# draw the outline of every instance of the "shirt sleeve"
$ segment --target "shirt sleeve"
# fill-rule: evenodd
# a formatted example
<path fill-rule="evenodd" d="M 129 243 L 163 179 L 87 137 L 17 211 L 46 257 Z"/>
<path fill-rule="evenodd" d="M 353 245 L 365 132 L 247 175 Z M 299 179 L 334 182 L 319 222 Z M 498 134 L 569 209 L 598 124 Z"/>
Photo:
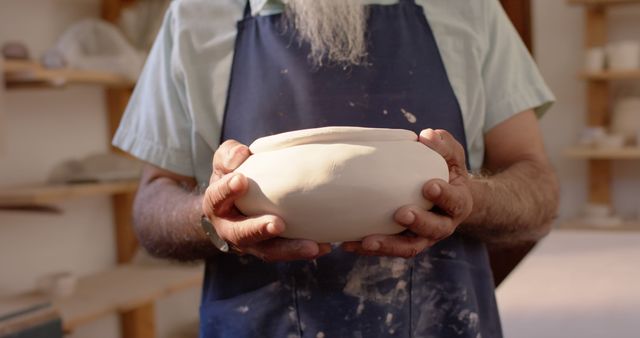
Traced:
<path fill-rule="evenodd" d="M 185 100 L 185 89 L 181 64 L 179 60 L 178 48 L 175 49 L 173 5 L 168 10 L 138 82 L 113 140 L 113 145 L 146 162 L 184 176 L 195 176 L 191 157 L 192 124 Z"/>
<path fill-rule="evenodd" d="M 482 69 L 483 84 L 485 92 L 487 105 L 483 132 L 486 132 L 510 117 L 525 110 L 533 109 L 540 118 L 550 107 L 555 100 L 553 95 L 543 79 L 532 57 L 500 4 L 498 0 L 485 0 L 486 6 L 485 12 L 486 44 Z"/>

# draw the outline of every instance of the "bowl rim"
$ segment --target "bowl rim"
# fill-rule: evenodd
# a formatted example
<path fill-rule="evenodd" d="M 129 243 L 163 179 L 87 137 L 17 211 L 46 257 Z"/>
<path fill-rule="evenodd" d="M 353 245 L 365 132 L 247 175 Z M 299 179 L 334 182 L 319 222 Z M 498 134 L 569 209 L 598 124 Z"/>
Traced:
<path fill-rule="evenodd" d="M 268 136 L 257 139 L 250 146 L 250 151 L 254 154 L 282 149 L 299 145 L 315 143 L 332 143 L 367 142 L 418 141 L 418 136 L 415 132 L 404 129 L 380 128 L 354 127 L 346 126 L 332 126 L 325 127 L 296 130 Z"/>

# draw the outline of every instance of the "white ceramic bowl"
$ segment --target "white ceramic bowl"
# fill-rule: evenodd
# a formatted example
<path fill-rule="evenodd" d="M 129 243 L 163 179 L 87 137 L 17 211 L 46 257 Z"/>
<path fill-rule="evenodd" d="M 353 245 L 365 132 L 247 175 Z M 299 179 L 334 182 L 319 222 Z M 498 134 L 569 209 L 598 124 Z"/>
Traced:
<path fill-rule="evenodd" d="M 611 129 L 612 133 L 623 135 L 627 142 L 632 143 L 636 135 L 640 129 L 640 97 L 627 97 L 629 98 L 620 99 L 616 104 L 613 113 L 611 123 Z"/>
<path fill-rule="evenodd" d="M 598 142 L 601 139 L 607 136 L 606 128 L 602 127 L 586 127 L 581 131 L 581 135 L 579 140 L 579 144 L 586 146 L 592 146 Z"/>
<path fill-rule="evenodd" d="M 581 221 L 588 225 L 593 227 L 606 228 L 613 228 L 621 226 L 623 222 L 622 218 L 615 216 L 608 216 L 606 217 L 586 217 Z"/>
<path fill-rule="evenodd" d="M 598 140 L 596 142 L 597 147 L 603 149 L 619 149 L 625 146 L 625 138 L 623 135 L 619 134 L 610 134 Z"/>
<path fill-rule="evenodd" d="M 448 181 L 448 168 L 444 159 L 434 151 L 417 141 L 418 137 L 414 132 L 406 130 L 345 127 L 327 127 L 290 132 L 258 139 L 250 147 L 253 154 L 237 171 L 247 176 L 250 184 L 248 193 L 236 202 L 237 207 L 246 215 L 276 214 L 284 219 L 287 227 L 282 237 L 310 239 L 319 242 L 340 242 L 359 239 L 372 234 L 394 234 L 406 229 L 393 221 L 394 212 L 403 205 L 416 204 L 428 209 L 433 205 L 422 197 L 422 186 L 431 179 L 438 178 Z"/>
<path fill-rule="evenodd" d="M 608 65 L 611 70 L 635 70 L 640 68 L 640 44 L 639 42 L 631 40 L 608 44 L 606 50 Z"/>
<path fill-rule="evenodd" d="M 604 218 L 609 216 L 612 214 L 612 210 L 611 206 L 607 204 L 595 203 L 588 203 L 584 209 L 584 216 L 588 218 Z"/>

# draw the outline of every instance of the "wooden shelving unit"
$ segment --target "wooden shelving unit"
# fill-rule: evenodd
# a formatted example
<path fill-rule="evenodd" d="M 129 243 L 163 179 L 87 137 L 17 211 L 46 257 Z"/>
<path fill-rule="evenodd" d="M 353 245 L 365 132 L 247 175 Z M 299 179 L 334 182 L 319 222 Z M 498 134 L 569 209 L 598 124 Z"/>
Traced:
<path fill-rule="evenodd" d="M 128 181 L 116 181 L 110 182 L 88 183 L 58 184 L 46 184 L 23 186 L 0 188 L 0 207 L 22 207 L 47 205 L 68 199 L 99 195 L 109 195 L 131 193 L 135 193 L 138 186 L 138 180 L 132 180 Z"/>
<path fill-rule="evenodd" d="M 203 277 L 203 268 L 199 266 L 174 266 L 168 265 L 150 266 L 120 265 L 113 269 L 79 279 L 76 289 L 73 295 L 67 298 L 55 299 L 49 299 L 43 294 L 36 292 L 27 293 L 0 300 L 1 304 L 34 304 L 51 302 L 62 316 L 64 332 L 70 333 L 78 327 L 115 312 L 126 313 L 183 290 L 199 286 Z"/>
<path fill-rule="evenodd" d="M 47 69 L 39 64 L 29 61 L 4 60 L 4 76 L 7 89 L 27 87 L 60 87 L 73 84 L 88 84 L 99 85 L 107 87 L 128 88 L 132 88 L 134 83 L 121 75 L 105 72 L 70 69 Z"/>
<path fill-rule="evenodd" d="M 625 80 L 640 80 L 640 70 L 630 70 L 628 71 L 606 71 L 595 73 L 581 73 L 580 76 L 583 79 L 591 81 L 602 81 Z"/>
<path fill-rule="evenodd" d="M 627 160 L 640 159 L 640 150 L 636 148 L 627 148 L 612 150 L 596 149 L 576 147 L 567 150 L 566 154 L 571 157 L 589 160 L 588 202 L 593 203 L 611 205 L 612 160 Z M 610 102 L 612 98 L 610 94 L 610 82 L 620 80 L 640 80 L 640 70 L 631 70 L 629 71 L 605 71 L 597 73 L 582 73 L 581 77 L 587 82 L 587 124 L 591 127 L 607 127 L 610 119 Z M 585 49 L 605 46 L 608 40 L 607 17 L 609 6 L 622 5 L 640 4 L 640 0 L 568 0 L 569 4 L 585 6 Z M 613 229 L 604 227 L 590 227 L 580 222 L 569 222 L 567 226 L 574 228 L 584 228 Z M 637 227 L 632 224 L 628 224 L 620 228 L 635 230 Z"/>
<path fill-rule="evenodd" d="M 631 4 L 640 3 L 640 0 L 568 0 L 569 4 L 580 5 L 597 6 L 620 5 L 624 5 Z"/>
<path fill-rule="evenodd" d="M 79 326 L 114 312 L 119 314 L 121 336 L 127 338 L 156 338 L 155 311 L 155 300 L 176 292 L 201 285 L 203 274 L 202 267 L 159 266 L 149 267 L 135 266 L 130 264 L 138 247 L 132 224 L 132 204 L 138 184 L 137 181 L 107 182 L 59 185 L 42 184 L 29 186 L 0 188 L 0 209 L 46 205 L 68 199 L 96 195 L 112 195 L 117 262 L 121 264 L 112 269 L 81 279 L 74 295 L 67 299 L 52 300 L 61 313 L 65 331 L 70 332 Z M 12 90 L 27 88 L 55 88 L 70 85 L 98 85 L 104 87 L 109 135 L 113 137 L 131 95 L 134 83 L 125 77 L 113 73 L 70 69 L 47 69 L 33 62 L 5 60 L 2 77 L 6 80 L 1 84 Z M 102 19 L 116 23 L 124 6 L 132 5 L 137 0 L 102 0 Z M 16 296 L 11 299 L 0 299 L 0 310 L 12 301 L 19 302 L 30 301 L 46 301 L 41 294 L 31 293 Z M 111 151 L 120 152 L 115 147 Z"/>
<path fill-rule="evenodd" d="M 573 220 L 562 223 L 557 229 L 574 230 L 582 230 L 605 231 L 620 231 L 624 232 L 635 231 L 640 231 L 640 222 L 623 222 L 622 224 L 615 226 L 596 226 L 592 225 L 580 220 Z"/>
<path fill-rule="evenodd" d="M 604 149 L 589 147 L 578 147 L 580 146 L 568 148 L 565 152 L 567 157 L 579 159 L 590 159 L 613 160 L 636 160 L 640 159 L 640 147 L 626 147 L 618 149 Z"/>

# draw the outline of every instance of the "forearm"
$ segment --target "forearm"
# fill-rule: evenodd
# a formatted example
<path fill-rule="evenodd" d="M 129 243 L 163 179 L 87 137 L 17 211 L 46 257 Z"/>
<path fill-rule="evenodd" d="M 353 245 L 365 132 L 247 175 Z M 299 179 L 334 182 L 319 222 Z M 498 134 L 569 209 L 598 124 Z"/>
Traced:
<path fill-rule="evenodd" d="M 153 255 L 159 257 L 175 259 L 184 261 L 202 259 L 213 255 L 217 252 L 200 226 L 200 218 L 202 214 L 202 195 L 198 194 L 188 187 L 184 187 L 172 179 L 160 177 L 144 185 L 137 194 L 134 205 L 134 221 L 136 234 L 142 246 Z"/>
<path fill-rule="evenodd" d="M 549 166 L 541 161 L 525 160 L 515 163 L 500 173 L 487 177 L 476 177 L 471 180 L 471 191 L 473 198 L 473 210 L 468 219 L 459 227 L 459 231 L 489 243 L 503 243 L 536 240 L 547 234 L 556 215 L 558 202 L 558 186 L 555 175 Z"/>

